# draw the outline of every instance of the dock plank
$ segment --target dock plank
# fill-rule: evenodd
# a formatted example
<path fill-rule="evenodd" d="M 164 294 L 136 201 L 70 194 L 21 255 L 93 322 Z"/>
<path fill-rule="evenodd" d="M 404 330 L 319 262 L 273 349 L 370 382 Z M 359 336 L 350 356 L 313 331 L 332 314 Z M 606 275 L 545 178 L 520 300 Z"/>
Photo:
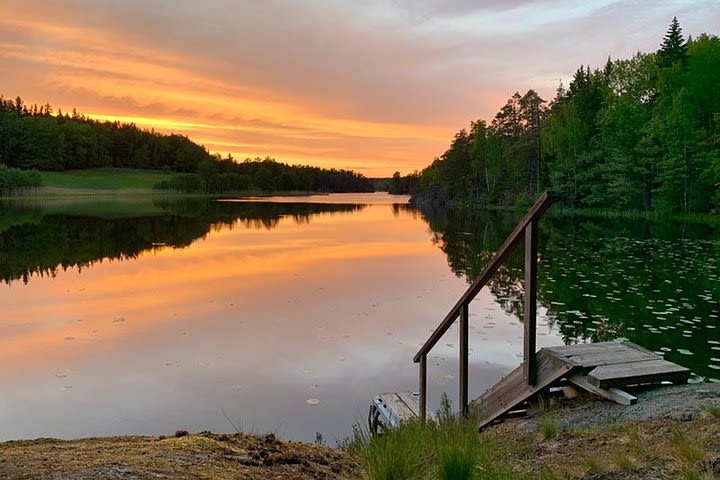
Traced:
<path fill-rule="evenodd" d="M 598 353 L 610 351 L 624 351 L 628 348 L 626 342 L 599 342 L 593 343 L 546 347 L 542 349 L 563 357 L 570 357 L 576 355 L 594 353 Z"/>
<path fill-rule="evenodd" d="M 644 383 L 654 383 L 662 381 L 681 382 L 687 381 L 691 373 L 689 369 L 659 358 L 656 359 L 611 365 L 598 366 L 588 373 L 588 381 L 593 385 L 599 388 L 619 387 Z"/>
<path fill-rule="evenodd" d="M 574 355 L 568 359 L 584 368 L 595 367 L 599 366 L 651 360 L 662 358 L 658 355 L 627 347 L 623 350 L 609 349 L 599 352 L 592 352 Z"/>
<path fill-rule="evenodd" d="M 517 368 L 473 402 L 473 407 L 477 409 L 480 428 L 484 427 L 516 406 L 524 402 L 553 383 L 564 377 L 576 367 L 555 357 L 542 350 L 537 353 L 537 384 L 532 386 L 525 382 L 523 374 L 523 364 Z"/>
<path fill-rule="evenodd" d="M 416 417 L 420 417 L 420 409 L 419 398 L 411 392 L 396 392 L 396 394 L 406 405 L 413 413 Z M 434 419 L 434 414 L 428 410 L 426 410 L 426 419 Z"/>
<path fill-rule="evenodd" d="M 416 415 L 395 392 L 388 394 L 383 394 L 382 397 L 385 401 L 390 411 L 398 421 L 405 421 L 414 418 Z"/>
<path fill-rule="evenodd" d="M 623 405 L 634 405 L 637 401 L 637 397 L 634 396 L 617 388 L 611 388 L 605 389 L 594 386 L 590 383 L 585 375 L 573 375 L 568 378 L 569 382 L 594 394 Z"/>

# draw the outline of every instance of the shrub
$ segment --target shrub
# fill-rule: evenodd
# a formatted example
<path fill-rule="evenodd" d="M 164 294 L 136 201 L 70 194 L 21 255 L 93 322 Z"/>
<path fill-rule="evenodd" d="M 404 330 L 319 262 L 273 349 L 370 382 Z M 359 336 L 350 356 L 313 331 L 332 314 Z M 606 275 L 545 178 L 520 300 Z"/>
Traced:
<path fill-rule="evenodd" d="M 33 188 L 42 186 L 43 184 L 41 176 L 37 170 L 25 170 L 7 167 L 6 165 L 0 163 L 0 195 L 13 193 L 15 191 L 27 188 Z"/>
<path fill-rule="evenodd" d="M 158 183 L 154 187 L 155 190 L 173 190 L 186 193 L 205 192 L 207 188 L 205 180 L 199 174 L 178 174 L 168 180 L 164 180 Z"/>

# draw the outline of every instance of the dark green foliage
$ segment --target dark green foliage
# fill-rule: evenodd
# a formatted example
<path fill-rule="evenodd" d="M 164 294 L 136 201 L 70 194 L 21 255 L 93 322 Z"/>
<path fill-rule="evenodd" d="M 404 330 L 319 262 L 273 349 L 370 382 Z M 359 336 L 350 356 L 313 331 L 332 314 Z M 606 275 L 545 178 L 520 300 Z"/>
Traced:
<path fill-rule="evenodd" d="M 388 193 L 397 195 L 402 194 L 413 194 L 418 190 L 420 173 L 416 171 L 413 173 L 402 177 L 399 172 L 395 172 L 391 178 L 381 182 L 381 189 L 388 191 Z"/>
<path fill-rule="evenodd" d="M 720 218 L 716 216 L 683 215 L 687 222 L 661 214 L 624 214 L 604 211 L 606 219 L 593 216 L 585 209 L 582 217 L 565 214 L 556 206 L 540 222 L 538 284 L 538 302 L 546 307 L 547 320 L 567 344 L 613 340 L 622 336 L 653 351 L 667 351 L 666 359 L 683 365 L 708 378 L 718 378 L 717 357 L 720 335 L 714 325 L 717 306 L 720 301 Z M 423 212 L 423 218 L 429 223 L 434 243 L 447 255 L 448 264 L 454 273 L 470 282 L 479 275 L 520 219 L 522 211 L 453 209 Z M 490 282 L 488 288 L 502 309 L 523 319 L 523 254 L 521 246 L 509 258 Z M 683 349 L 691 351 L 692 356 L 679 353 Z"/>
<path fill-rule="evenodd" d="M 101 122 L 84 117 L 75 111 L 70 115 L 59 112 L 54 116 L 50 105 L 29 107 L 19 97 L 12 101 L 0 97 L 0 161 L 11 167 L 49 171 L 75 170 L 104 167 L 150 169 L 187 174 L 160 184 L 157 188 L 189 192 L 202 192 L 215 193 L 245 190 L 255 188 L 266 192 L 281 191 L 364 192 L 373 191 L 372 181 L 353 171 L 281 164 L 269 158 L 249 160 L 238 164 L 231 156 L 223 159 L 218 155 L 212 155 L 203 147 L 180 135 L 166 135 L 138 128 L 133 124 L 122 124 L 118 122 Z"/>
<path fill-rule="evenodd" d="M 658 55 L 659 64 L 663 67 L 670 67 L 679 62 L 685 62 L 687 59 L 687 45 L 682 35 L 682 31 L 676 17 L 673 18 L 667 32 L 663 39 Z"/>
<path fill-rule="evenodd" d="M 201 161 L 213 158 L 204 147 L 195 144 L 186 137 L 179 135 L 163 135 L 152 131 L 142 130 L 131 124 L 122 124 L 118 122 L 101 122 L 89 119 L 77 113 L 52 115 L 52 109 L 49 105 L 39 108 L 26 106 L 19 97 L 14 102 L 0 98 L 0 159 L 9 166 L 26 169 L 33 168 L 40 170 L 54 171 L 104 167 L 159 169 L 165 167 L 178 172 L 195 172 Z"/>
<path fill-rule="evenodd" d="M 154 188 L 158 190 L 170 190 L 187 193 L 204 193 L 207 189 L 207 184 L 201 175 L 195 174 L 179 174 L 168 180 L 164 180 L 158 183 Z"/>
<path fill-rule="evenodd" d="M 0 162 L 0 195 L 6 195 L 22 189 L 33 188 L 42 186 L 42 180 L 39 173 L 35 170 L 26 171 L 15 168 L 9 168 Z"/>
<path fill-rule="evenodd" d="M 720 206 L 720 74 L 720 37 L 704 34 L 687 42 L 683 39 L 678 21 L 674 19 L 658 53 L 639 53 L 630 59 L 609 60 L 602 70 L 581 65 L 566 90 L 561 84 L 549 107 L 532 89 L 522 96 L 516 92 L 501 109 L 489 125 L 482 121 L 472 122 L 470 132 L 463 130 L 456 135 L 447 152 L 422 172 L 419 183 L 422 189 L 442 184 L 456 203 L 479 206 L 491 204 L 526 204 L 544 189 L 560 193 L 567 205 L 577 208 L 686 212 L 717 212 Z"/>

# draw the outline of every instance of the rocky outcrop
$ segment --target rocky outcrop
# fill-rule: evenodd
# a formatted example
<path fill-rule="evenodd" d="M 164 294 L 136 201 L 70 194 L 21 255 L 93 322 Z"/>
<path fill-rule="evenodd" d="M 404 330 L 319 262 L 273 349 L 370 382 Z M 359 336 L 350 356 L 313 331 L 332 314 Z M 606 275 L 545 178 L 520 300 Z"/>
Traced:
<path fill-rule="evenodd" d="M 410 205 L 416 208 L 423 210 L 443 208 L 452 208 L 456 206 L 457 202 L 451 198 L 446 188 L 440 185 L 436 185 L 413 194 L 409 201 Z"/>

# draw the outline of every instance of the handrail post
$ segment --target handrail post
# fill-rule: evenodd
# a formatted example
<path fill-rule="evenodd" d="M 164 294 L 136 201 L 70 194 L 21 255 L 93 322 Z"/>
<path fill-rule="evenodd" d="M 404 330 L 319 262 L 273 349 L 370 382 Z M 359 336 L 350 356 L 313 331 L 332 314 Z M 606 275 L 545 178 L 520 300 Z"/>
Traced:
<path fill-rule="evenodd" d="M 524 272 L 525 278 L 524 301 L 524 354 L 523 375 L 525 380 L 528 385 L 535 385 L 537 381 L 536 346 L 536 311 L 537 289 L 537 263 L 538 241 L 538 220 L 533 218 L 525 228 L 525 253 Z"/>
<path fill-rule="evenodd" d="M 419 388 L 420 418 L 425 421 L 427 394 L 427 356 L 430 351 L 450 328 L 456 319 L 460 318 L 460 341 L 459 378 L 460 409 L 463 414 L 468 414 L 468 312 L 469 304 L 489 281 L 512 252 L 525 237 L 524 346 L 523 377 L 529 385 L 537 384 L 536 331 L 538 227 L 538 221 L 552 204 L 559 198 L 553 192 L 544 192 L 527 212 L 493 256 L 491 260 L 472 283 L 433 332 L 413 358 L 413 362 L 419 362 Z"/>
<path fill-rule="evenodd" d="M 469 307 L 467 303 L 464 303 L 461 309 L 459 325 L 460 346 L 459 351 L 459 403 L 461 415 L 466 416 L 468 413 L 468 360 L 469 350 L 468 339 Z"/>
<path fill-rule="evenodd" d="M 420 420 L 425 423 L 426 420 L 426 410 L 427 388 L 427 354 L 420 356 L 419 369 L 419 410 Z"/>

